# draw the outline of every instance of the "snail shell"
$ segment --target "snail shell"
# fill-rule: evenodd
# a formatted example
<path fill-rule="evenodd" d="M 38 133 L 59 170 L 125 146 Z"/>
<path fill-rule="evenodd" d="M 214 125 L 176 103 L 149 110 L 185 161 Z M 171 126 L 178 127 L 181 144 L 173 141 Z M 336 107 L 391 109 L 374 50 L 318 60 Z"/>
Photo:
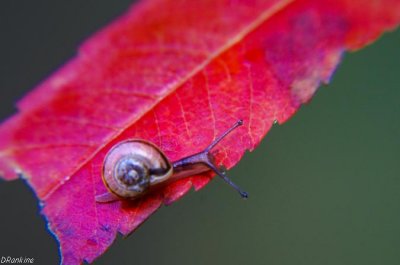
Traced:
<path fill-rule="evenodd" d="M 136 139 L 130 139 L 116 144 L 108 153 L 104 161 L 102 176 L 103 181 L 108 190 L 115 195 L 121 198 L 133 198 L 145 192 L 151 186 L 167 179 L 173 174 L 173 167 L 163 152 L 158 147 L 151 143 L 144 140 Z"/>

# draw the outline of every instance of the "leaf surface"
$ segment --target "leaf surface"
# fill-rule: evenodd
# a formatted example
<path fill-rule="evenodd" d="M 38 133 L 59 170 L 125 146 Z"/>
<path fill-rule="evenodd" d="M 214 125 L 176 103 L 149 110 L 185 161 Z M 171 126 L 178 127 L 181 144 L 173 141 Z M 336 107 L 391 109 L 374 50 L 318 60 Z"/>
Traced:
<path fill-rule="evenodd" d="M 400 20 L 400 3 L 394 0 L 366 1 L 356 0 L 318 0 L 210 1 L 180 1 L 148 0 L 135 5 L 123 16 L 85 42 L 75 57 L 18 103 L 19 113 L 9 119 L 0 126 L 0 172 L 3 178 L 11 180 L 23 175 L 36 193 L 42 204 L 42 212 L 48 220 L 49 228 L 59 240 L 63 264 L 79 264 L 83 261 L 91 262 L 108 248 L 115 238 L 117 231 L 127 236 L 164 203 L 169 204 L 183 196 L 193 186 L 197 191 L 210 180 L 210 173 L 183 179 L 133 202 L 95 203 L 95 196 L 106 191 L 101 179 L 102 162 L 106 153 L 116 143 L 127 138 L 142 138 L 157 144 L 172 161 L 200 151 L 238 119 L 243 119 L 245 125 L 238 129 L 218 146 L 217 162 L 230 168 L 238 162 L 245 151 L 254 149 L 275 121 L 282 123 L 292 116 L 299 107 L 310 99 L 322 81 L 327 83 L 345 50 L 355 50 L 374 40 L 385 30 L 392 29 Z"/>

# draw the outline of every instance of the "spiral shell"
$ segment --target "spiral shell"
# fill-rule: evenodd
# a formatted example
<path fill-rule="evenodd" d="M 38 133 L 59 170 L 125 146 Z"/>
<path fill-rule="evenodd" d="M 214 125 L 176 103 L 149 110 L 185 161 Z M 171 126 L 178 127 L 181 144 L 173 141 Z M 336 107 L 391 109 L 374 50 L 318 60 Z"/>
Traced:
<path fill-rule="evenodd" d="M 134 198 L 143 193 L 151 186 L 167 179 L 173 174 L 173 167 L 163 152 L 158 147 L 151 143 L 144 140 L 136 139 L 130 139 L 116 144 L 108 153 L 105 158 L 103 165 L 102 179 L 108 190 L 115 195 L 124 199 Z"/>

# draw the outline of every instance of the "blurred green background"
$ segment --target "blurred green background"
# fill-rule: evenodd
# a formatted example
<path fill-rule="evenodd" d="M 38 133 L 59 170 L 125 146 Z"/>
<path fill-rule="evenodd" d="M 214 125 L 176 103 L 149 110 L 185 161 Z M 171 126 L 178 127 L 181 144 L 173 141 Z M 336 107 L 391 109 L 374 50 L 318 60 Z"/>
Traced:
<path fill-rule="evenodd" d="M 354 54 L 346 54 L 330 85 L 320 88 L 313 100 L 282 126 L 275 125 L 255 152 L 246 154 L 243 160 L 229 173 L 233 180 L 251 194 L 246 202 L 219 179 L 215 179 L 200 192 L 192 192 L 171 206 L 162 208 L 127 239 L 118 238 L 111 248 L 93 264 L 234 264 L 309 265 L 400 264 L 400 52 L 400 30 L 389 33 L 372 45 Z M 1 34 L 0 61 L 0 118 L 4 119 L 15 111 L 15 101 L 75 53 L 76 47 L 86 37 L 126 9 L 131 1 L 114 2 L 89 0 L 72 2 L 34 1 L 1 1 L 0 6 L 0 28 Z M 35 264 L 58 264 L 57 241 L 46 231 L 45 220 L 38 213 L 38 206 L 34 195 L 22 181 L 0 183 L 0 256 L 23 256 L 35 258 Z"/>

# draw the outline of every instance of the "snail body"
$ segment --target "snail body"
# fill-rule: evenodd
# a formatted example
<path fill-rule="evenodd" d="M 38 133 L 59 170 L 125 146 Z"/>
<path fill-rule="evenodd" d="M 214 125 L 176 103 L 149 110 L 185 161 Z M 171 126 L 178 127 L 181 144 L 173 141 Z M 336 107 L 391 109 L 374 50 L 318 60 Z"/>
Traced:
<path fill-rule="evenodd" d="M 243 192 L 233 183 L 214 165 L 214 160 L 213 156 L 210 152 L 213 147 L 234 129 L 243 124 L 240 119 L 234 126 L 229 129 L 222 135 L 216 139 L 203 151 L 171 163 L 167 157 L 158 146 L 152 143 L 141 139 L 129 139 L 118 143 L 110 149 L 105 158 L 103 163 L 102 174 L 102 180 L 109 192 L 95 196 L 97 202 L 111 202 L 117 200 L 130 200 L 135 199 L 143 195 L 149 191 L 154 187 L 164 184 L 170 180 L 175 180 L 210 170 L 214 171 L 218 175 L 231 185 L 240 193 L 242 197 L 247 198 L 247 193 Z"/>

